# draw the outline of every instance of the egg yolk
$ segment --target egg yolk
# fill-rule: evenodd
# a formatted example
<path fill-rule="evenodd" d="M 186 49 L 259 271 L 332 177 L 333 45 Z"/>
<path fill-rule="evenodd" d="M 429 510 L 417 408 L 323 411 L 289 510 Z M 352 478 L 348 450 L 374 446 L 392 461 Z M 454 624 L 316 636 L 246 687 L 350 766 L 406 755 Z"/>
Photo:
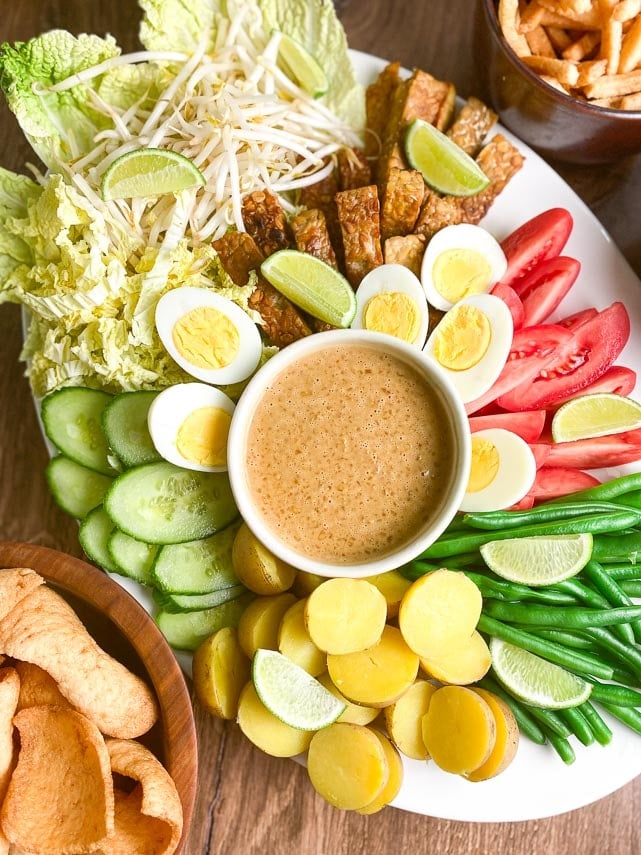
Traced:
<path fill-rule="evenodd" d="M 186 459 L 192 462 L 207 466 L 225 466 L 227 456 L 227 443 L 231 420 L 231 414 L 218 407 L 207 406 L 197 409 L 190 413 L 182 423 L 177 433 L 176 446 L 181 455 Z"/>
<path fill-rule="evenodd" d="M 207 369 L 217 369 L 225 367 L 233 362 L 240 350 L 240 334 L 234 323 L 222 312 L 212 307 L 201 306 L 188 312 L 179 319 L 173 327 L 172 338 L 179 353 L 193 365 Z"/>
<path fill-rule="evenodd" d="M 433 353 L 438 362 L 447 369 L 455 371 L 467 370 L 478 363 L 488 350 L 491 339 L 491 324 L 488 316 L 473 305 L 464 304 L 456 306 L 446 313 L 434 333 Z"/>
<path fill-rule="evenodd" d="M 467 489 L 468 494 L 478 492 L 489 486 L 495 480 L 499 467 L 500 459 L 498 450 L 495 444 L 486 438 L 476 438 L 472 435 L 471 452 L 471 469 Z"/>
<path fill-rule="evenodd" d="M 420 327 L 420 315 L 414 300 L 406 294 L 401 292 L 386 292 L 373 296 L 367 303 L 363 315 L 363 325 L 365 329 L 389 334 L 412 344 L 417 337 Z"/>
<path fill-rule="evenodd" d="M 432 270 L 432 280 L 435 288 L 444 299 L 453 304 L 467 296 L 487 291 L 489 285 L 491 281 L 492 269 L 490 264 L 484 255 L 477 251 L 469 248 L 456 248 L 442 251 L 435 260 Z"/>

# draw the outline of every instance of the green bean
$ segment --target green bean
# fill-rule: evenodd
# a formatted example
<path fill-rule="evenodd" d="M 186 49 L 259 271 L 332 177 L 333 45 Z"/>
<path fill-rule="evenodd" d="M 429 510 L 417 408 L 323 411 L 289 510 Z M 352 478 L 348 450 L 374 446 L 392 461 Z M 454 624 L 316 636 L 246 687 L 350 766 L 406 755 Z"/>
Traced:
<path fill-rule="evenodd" d="M 604 709 L 632 729 L 641 735 L 641 711 L 631 707 L 619 706 L 605 702 L 600 702 Z"/>
<path fill-rule="evenodd" d="M 625 511 L 618 511 L 609 513 L 585 516 L 563 521 L 536 524 L 513 529 L 505 529 L 494 531 L 459 533 L 449 536 L 443 535 L 419 556 L 430 560 L 436 558 L 441 559 L 478 549 L 487 542 L 518 537 L 518 538 L 542 535 L 556 535 L 590 533 L 594 534 L 619 531 L 631 528 L 638 518 L 637 512 Z"/>
<path fill-rule="evenodd" d="M 489 602 L 484 607 L 484 611 L 491 617 L 510 622 L 530 625 L 534 624 L 544 626 L 568 629 L 579 629 L 595 626 L 610 626 L 641 618 L 641 606 L 629 606 L 606 609 L 595 609 L 586 607 L 568 606 L 561 606 L 550 608 L 545 605 Z"/>
<path fill-rule="evenodd" d="M 554 584 L 553 587 L 560 591 L 574 596 L 577 600 L 595 608 L 609 608 L 610 604 L 606 598 L 592 588 L 586 585 L 579 578 L 570 578 Z"/>
<path fill-rule="evenodd" d="M 559 716 L 557 711 L 533 706 L 525 704 L 528 712 L 537 720 L 544 730 L 548 730 L 559 736 L 564 737 L 570 736 L 573 731 L 565 721 Z"/>
<path fill-rule="evenodd" d="M 573 502 L 570 497 L 569 501 L 556 504 L 541 504 L 531 509 L 514 511 L 506 510 L 486 512 L 466 513 L 463 517 L 464 523 L 471 528 L 485 530 L 494 530 L 538 523 L 559 521 L 587 515 L 603 513 L 609 514 L 615 511 L 625 510 L 637 515 L 637 520 L 641 520 L 641 508 L 631 508 L 618 504 L 603 502 Z"/>
<path fill-rule="evenodd" d="M 582 652 L 568 649 L 562 646 L 541 638 L 530 632 L 519 629 L 494 619 L 483 612 L 479 619 L 477 627 L 480 631 L 508 642 L 542 657 L 547 660 L 582 675 L 592 675 L 601 679 L 610 680 L 614 674 L 612 666 Z"/>
<path fill-rule="evenodd" d="M 622 591 L 627 595 L 631 597 L 641 598 L 641 580 L 624 580 L 619 583 Z"/>
<path fill-rule="evenodd" d="M 519 727 L 520 732 L 526 737 L 537 744 L 542 745 L 546 743 L 546 736 L 530 713 L 529 708 L 526 710 L 524 705 L 516 699 L 494 680 L 488 674 L 476 684 L 503 699 L 508 705 L 512 711 Z"/>
<path fill-rule="evenodd" d="M 626 563 L 619 564 L 613 563 L 602 564 L 604 570 L 614 579 L 618 581 L 637 581 L 641 580 L 641 565 Z"/>
<path fill-rule="evenodd" d="M 611 742 L 613 734 L 611 730 L 598 711 L 590 701 L 586 701 L 577 707 L 582 713 L 589 724 L 596 740 L 600 744 L 605 746 Z"/>
<path fill-rule="evenodd" d="M 600 703 L 606 703 L 624 707 L 641 707 L 641 692 L 637 691 L 626 686 L 610 683 L 602 683 L 597 680 L 589 679 L 592 686 L 590 697 L 592 701 Z"/>
<path fill-rule="evenodd" d="M 550 731 L 547 735 L 551 745 L 566 765 L 570 765 L 575 761 L 576 757 L 575 753 L 567 738 L 558 735 Z"/>
<path fill-rule="evenodd" d="M 576 634 L 570 631 L 545 627 L 533 626 L 529 626 L 527 630 L 545 639 L 574 649 L 592 651 L 594 647 L 593 641 L 583 635 Z"/>
<path fill-rule="evenodd" d="M 588 722 L 580 710 L 578 706 L 559 710 L 560 717 L 567 723 L 571 730 L 583 745 L 588 746 L 595 742 L 595 736 Z"/>
<path fill-rule="evenodd" d="M 629 507 L 641 507 L 641 490 L 636 490 L 634 491 L 629 491 L 625 493 L 625 505 Z"/>
<path fill-rule="evenodd" d="M 641 473 L 630 473 L 611 480 L 605 483 L 594 486 L 572 494 L 571 497 L 572 502 L 588 500 L 601 501 L 607 501 L 631 492 L 641 490 Z M 558 502 L 567 501 L 567 496 L 553 501 Z"/>
<path fill-rule="evenodd" d="M 406 578 L 413 580 L 417 579 L 431 572 L 441 569 L 445 566 L 449 569 L 461 569 L 476 564 L 480 568 L 484 567 L 481 556 L 478 551 L 465 554 L 449 556 L 447 561 L 436 563 L 421 559 L 416 559 L 399 568 L 399 572 Z"/>
<path fill-rule="evenodd" d="M 615 564 L 626 563 L 636 564 L 641 562 L 641 531 L 633 531 L 628 533 L 613 536 L 603 533 L 594 536 L 593 543 L 592 558 L 602 564 L 615 563 Z"/>
<path fill-rule="evenodd" d="M 528 586 L 492 577 L 485 574 L 467 570 L 462 570 L 480 589 L 490 592 L 495 592 L 500 596 L 496 598 L 515 601 L 532 600 L 553 604 L 566 605 L 574 604 L 576 601 L 574 597 L 562 591 L 556 590 L 552 587 L 532 588 Z"/>
<path fill-rule="evenodd" d="M 594 586 L 609 602 L 611 606 L 633 606 L 632 601 L 621 589 L 617 582 L 606 573 L 600 563 L 591 558 L 581 572 L 591 581 Z M 628 624 L 620 624 L 618 631 L 620 637 L 632 644 L 636 641 L 641 640 L 641 621 L 633 621 Z"/>
<path fill-rule="evenodd" d="M 635 645 L 630 645 L 621 641 L 608 629 L 604 627 L 592 627 L 584 629 L 584 634 L 595 641 L 602 647 L 609 652 L 616 658 L 618 662 L 631 669 L 635 676 L 641 679 L 641 650 Z"/>

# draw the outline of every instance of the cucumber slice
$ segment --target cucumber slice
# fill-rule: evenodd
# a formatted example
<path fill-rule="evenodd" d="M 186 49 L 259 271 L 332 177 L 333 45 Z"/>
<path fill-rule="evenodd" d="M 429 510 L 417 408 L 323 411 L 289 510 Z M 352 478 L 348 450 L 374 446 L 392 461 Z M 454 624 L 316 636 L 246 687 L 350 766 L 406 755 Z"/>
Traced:
<path fill-rule="evenodd" d="M 152 569 L 152 578 L 154 586 L 162 591 L 175 594 L 202 595 L 237 585 L 239 581 L 233 569 L 232 560 L 232 546 L 239 526 L 234 524 L 206 538 L 185 543 L 164 546 L 158 554 Z"/>
<path fill-rule="evenodd" d="M 89 512 L 81 523 L 78 534 L 80 544 L 88 558 L 104 570 L 111 572 L 117 572 L 117 567 L 111 558 L 107 548 L 107 542 L 113 530 L 113 524 L 101 504 Z"/>
<path fill-rule="evenodd" d="M 197 595 L 172 594 L 155 592 L 154 600 L 161 609 L 170 613 L 178 613 L 200 611 L 210 609 L 237 598 L 248 591 L 243 584 L 239 584 L 228 588 L 217 590 L 207 594 Z"/>
<path fill-rule="evenodd" d="M 109 393 L 85 387 L 66 387 L 51 393 L 44 398 L 41 405 L 41 414 L 45 433 L 58 450 L 67 457 L 88 468 L 107 475 L 115 473 L 109 462 L 107 440 L 101 426 L 101 419 L 103 411 L 112 398 Z"/>
<path fill-rule="evenodd" d="M 145 585 L 151 585 L 151 568 L 157 555 L 159 547 L 135 539 L 116 528 L 107 541 L 107 550 L 116 568 L 113 572 L 123 575 Z"/>
<path fill-rule="evenodd" d="M 85 467 L 63 455 L 59 455 L 51 459 L 46 468 L 45 475 L 50 490 L 57 504 L 68 514 L 78 519 L 82 519 L 94 508 L 102 503 L 106 492 L 113 482 L 112 478 Z"/>
<path fill-rule="evenodd" d="M 251 598 L 248 594 L 207 610 L 178 613 L 172 613 L 162 610 L 157 614 L 156 619 L 157 624 L 171 646 L 181 650 L 195 650 L 201 642 L 220 629 L 229 626 L 236 627 L 242 614 Z"/>
<path fill-rule="evenodd" d="M 183 469 L 166 462 L 148 464 L 128 470 L 117 477 L 105 496 L 105 508 L 116 527 L 138 540 L 153 544 L 178 543 L 207 537 L 227 525 L 238 515 L 227 473 L 208 473 Z"/>
<path fill-rule="evenodd" d="M 154 447 L 147 425 L 147 418 L 150 405 L 158 394 L 158 391 L 136 391 L 132 392 L 124 392 L 114 396 L 102 413 L 102 428 L 107 438 L 110 448 L 127 468 L 161 460 L 162 459 Z"/>

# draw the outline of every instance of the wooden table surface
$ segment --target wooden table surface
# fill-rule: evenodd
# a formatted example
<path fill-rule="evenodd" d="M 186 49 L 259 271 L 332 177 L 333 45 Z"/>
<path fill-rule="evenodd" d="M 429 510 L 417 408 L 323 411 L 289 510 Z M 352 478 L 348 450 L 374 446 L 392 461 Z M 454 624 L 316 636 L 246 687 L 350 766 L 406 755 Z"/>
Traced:
<path fill-rule="evenodd" d="M 243 738 L 236 727 L 210 717 L 195 705 L 200 751 L 200 786 L 187 850 L 188 854 L 249 855 L 256 853 L 315 855 L 384 855 L 398 851 L 455 855 L 506 853 L 513 855 L 632 855 L 641 851 L 638 805 L 641 800 L 641 777 L 597 803 L 555 818 L 517 823 L 468 823 L 438 820 L 389 808 L 371 818 L 335 810 L 318 798 L 307 781 L 305 771 L 293 762 L 266 757 Z M 2 306 L 0 313 L 0 538 L 40 543 L 80 556 L 76 524 L 56 508 L 46 488 L 43 472 L 47 459 L 34 414 L 28 386 L 18 362 L 21 340 L 18 308 Z M 337 4 L 352 47 L 430 71 L 434 75 L 454 82 L 460 95 L 477 94 L 477 73 L 472 62 L 473 0 L 417 0 L 408 3 L 391 0 L 344 0 Z M 126 50 L 135 47 L 139 13 L 135 0 L 7 0 L 1 6 L 0 41 L 24 40 L 49 28 L 65 28 L 73 32 L 112 33 Z M 641 277 L 641 156 L 623 162 L 592 168 L 554 165 L 564 178 L 588 204 Z M 19 171 L 28 156 L 27 146 L 4 104 L 0 108 L 0 164 Z"/>

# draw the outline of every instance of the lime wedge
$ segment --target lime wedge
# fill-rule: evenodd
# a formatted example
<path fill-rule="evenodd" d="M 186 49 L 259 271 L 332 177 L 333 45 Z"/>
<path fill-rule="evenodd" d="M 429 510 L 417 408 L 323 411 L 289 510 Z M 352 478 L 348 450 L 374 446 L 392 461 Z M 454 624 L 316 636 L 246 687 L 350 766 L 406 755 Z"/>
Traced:
<path fill-rule="evenodd" d="M 408 128 L 405 137 L 405 151 L 409 164 L 415 169 L 421 172 L 426 183 L 432 188 L 444 194 L 459 196 L 468 196 L 476 194 L 488 186 L 489 180 L 475 161 L 448 137 L 432 125 L 420 119 L 415 119 Z"/>
<path fill-rule="evenodd" d="M 560 406 L 553 416 L 551 428 L 553 440 L 557 442 L 571 441 L 617 433 L 641 427 L 641 404 L 633 399 L 612 393 L 595 393 L 577 397 Z"/>
<path fill-rule="evenodd" d="M 341 701 L 301 667 L 277 651 L 260 648 L 256 651 L 252 663 L 252 677 L 255 689 L 264 706 L 280 720 L 292 727 L 302 730 L 315 731 L 325 727 L 334 722 L 346 708 L 346 704 Z"/>
<path fill-rule="evenodd" d="M 554 584 L 574 576 L 586 565 L 592 554 L 593 538 L 591 533 L 569 535 L 534 536 L 491 541 L 481 546 L 480 551 L 485 562 L 490 569 L 499 576 L 507 580 L 535 587 Z"/>
<path fill-rule="evenodd" d="M 117 199 L 144 197 L 152 197 L 205 185 L 205 177 L 191 160 L 172 150 L 148 148 L 139 149 L 123 154 L 112 163 L 104 174 L 101 185 L 102 196 L 105 201 Z"/>
<path fill-rule="evenodd" d="M 524 702 L 537 707 L 551 709 L 561 709 L 579 705 L 588 699 L 592 688 L 590 684 L 565 669 L 523 649 L 493 637 L 490 641 L 490 650 L 492 657 L 492 667 L 498 679 L 508 691 Z"/>
<path fill-rule="evenodd" d="M 284 249 L 276 252 L 267 258 L 261 265 L 261 273 L 273 286 L 296 305 L 313 316 L 336 327 L 348 328 L 355 315 L 356 311 L 356 300 L 354 292 L 348 281 L 337 271 L 329 265 L 317 258 L 301 251 Z"/>
<path fill-rule="evenodd" d="M 299 42 L 287 34 L 281 32 L 278 48 L 278 62 L 282 69 L 293 80 L 306 92 L 316 98 L 322 96 L 328 89 L 328 79 L 323 69 L 313 55 Z"/>

